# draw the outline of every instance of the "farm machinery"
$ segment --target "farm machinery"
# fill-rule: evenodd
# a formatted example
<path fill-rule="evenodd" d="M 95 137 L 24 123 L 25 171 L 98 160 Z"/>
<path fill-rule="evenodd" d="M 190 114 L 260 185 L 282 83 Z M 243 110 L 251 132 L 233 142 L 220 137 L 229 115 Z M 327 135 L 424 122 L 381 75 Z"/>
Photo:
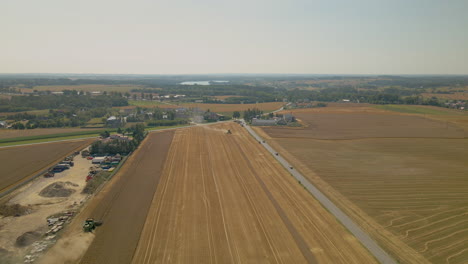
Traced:
<path fill-rule="evenodd" d="M 83 231 L 86 232 L 92 232 L 97 227 L 102 225 L 102 221 L 95 221 L 94 218 L 89 218 L 87 219 L 86 219 L 83 225 Z"/>
<path fill-rule="evenodd" d="M 231 130 L 227 130 L 226 134 L 232 134 Z"/>

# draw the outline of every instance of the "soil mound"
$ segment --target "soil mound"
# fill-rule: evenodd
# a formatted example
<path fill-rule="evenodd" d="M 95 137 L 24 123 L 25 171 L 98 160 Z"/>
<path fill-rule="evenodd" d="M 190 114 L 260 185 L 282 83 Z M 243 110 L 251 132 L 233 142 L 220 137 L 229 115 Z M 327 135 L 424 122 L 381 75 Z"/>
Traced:
<path fill-rule="evenodd" d="M 75 184 L 68 182 L 56 182 L 49 185 L 42 190 L 39 194 L 40 196 L 47 197 L 67 197 L 74 193 L 76 191 L 73 189 L 66 188 L 70 185 L 74 186 Z"/>
<path fill-rule="evenodd" d="M 23 234 L 16 239 L 16 241 L 15 245 L 18 247 L 24 247 L 30 245 L 34 242 L 40 238 L 41 234 L 37 232 L 31 231 L 30 231 Z"/>
<path fill-rule="evenodd" d="M 23 206 L 19 204 L 10 204 L 12 205 L 5 204 L 1 204 L 0 207 L 0 215 L 7 217 L 10 216 L 20 216 L 28 213 L 29 212 L 29 208 L 27 206 Z"/>

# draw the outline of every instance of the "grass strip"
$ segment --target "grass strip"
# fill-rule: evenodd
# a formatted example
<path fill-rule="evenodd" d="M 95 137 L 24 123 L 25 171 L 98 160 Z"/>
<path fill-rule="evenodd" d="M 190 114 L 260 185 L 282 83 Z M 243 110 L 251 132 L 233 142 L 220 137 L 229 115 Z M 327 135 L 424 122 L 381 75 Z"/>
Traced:
<path fill-rule="evenodd" d="M 98 130 L 84 131 L 71 132 L 65 133 L 60 133 L 43 135 L 29 136 L 12 138 L 0 139 L 0 144 L 14 142 L 29 141 L 48 139 L 60 139 L 65 137 L 80 136 L 91 136 L 98 135 L 106 130 L 110 132 L 114 132 L 118 129 L 111 128 L 113 129 Z"/>

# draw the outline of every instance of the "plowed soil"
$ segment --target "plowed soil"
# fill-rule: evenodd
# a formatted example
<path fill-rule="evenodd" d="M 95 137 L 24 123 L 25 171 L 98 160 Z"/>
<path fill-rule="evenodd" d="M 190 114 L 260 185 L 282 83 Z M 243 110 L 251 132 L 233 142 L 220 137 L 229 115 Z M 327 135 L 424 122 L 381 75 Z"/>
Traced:
<path fill-rule="evenodd" d="M 376 263 L 373 258 L 352 235 L 348 232 L 256 141 L 239 125 L 232 123 L 225 123 L 212 126 L 195 127 L 177 130 L 172 143 L 160 181 L 153 199 L 139 243 L 133 259 L 133 264 L 154 263 Z M 114 244 L 112 235 L 120 229 L 108 229 L 105 241 Z M 134 221 L 121 219 L 122 225 L 132 225 Z M 98 249 L 91 249 L 98 254 L 104 254 Z M 98 232 L 97 237 L 102 236 L 104 228 Z M 113 254 L 120 254 L 118 249 L 114 249 Z M 91 263 L 116 263 L 95 261 Z M 232 131 L 231 135 L 226 134 L 227 129 Z"/>
<path fill-rule="evenodd" d="M 148 137 L 114 177 L 110 185 L 106 186 L 84 211 L 81 215 L 82 218 L 93 217 L 98 220 L 103 220 L 104 224 L 97 229 L 95 238 L 82 259 L 81 263 L 111 264 L 130 263 L 139 239 L 153 197 L 160 178 L 167 152 L 171 143 L 174 131 L 166 131 L 158 133 L 151 133 Z"/>
<path fill-rule="evenodd" d="M 61 161 L 64 157 L 73 152 L 80 150 L 91 143 L 92 140 L 86 140 L 50 143 L 14 147 L 0 148 L 1 171 L 0 176 L 0 191 L 5 190 L 35 175 L 50 166 L 52 166 Z"/>

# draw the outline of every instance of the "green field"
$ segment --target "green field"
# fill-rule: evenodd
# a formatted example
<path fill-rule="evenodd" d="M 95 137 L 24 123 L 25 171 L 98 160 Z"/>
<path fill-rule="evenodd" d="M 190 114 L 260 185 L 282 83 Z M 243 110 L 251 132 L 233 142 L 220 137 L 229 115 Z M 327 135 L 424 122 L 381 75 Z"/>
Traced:
<path fill-rule="evenodd" d="M 82 135 L 70 136 L 54 138 L 36 139 L 27 140 L 21 141 L 17 141 L 0 143 L 0 147 L 12 146 L 23 145 L 39 143 L 51 142 L 58 141 L 66 140 L 83 139 L 88 138 L 97 137 L 100 135 L 98 134 L 94 135 Z"/>
<path fill-rule="evenodd" d="M 71 140 L 76 139 L 97 137 L 101 135 L 99 134 L 104 131 L 108 131 L 112 134 L 116 132 L 117 129 L 113 128 L 112 129 L 98 130 L 89 131 L 75 132 L 55 134 L 43 135 L 23 137 L 0 139 L 0 147 L 30 144 L 48 142 L 66 140 Z M 175 128 L 187 126 L 189 125 L 177 125 L 175 126 L 146 127 L 148 128 L 144 129 L 149 132 L 165 129 Z"/>
<path fill-rule="evenodd" d="M 455 110 L 452 110 L 444 108 L 427 106 L 411 105 L 375 105 L 372 107 L 379 109 L 403 113 L 417 114 L 434 115 L 463 115 L 468 114 L 468 113 Z"/>

